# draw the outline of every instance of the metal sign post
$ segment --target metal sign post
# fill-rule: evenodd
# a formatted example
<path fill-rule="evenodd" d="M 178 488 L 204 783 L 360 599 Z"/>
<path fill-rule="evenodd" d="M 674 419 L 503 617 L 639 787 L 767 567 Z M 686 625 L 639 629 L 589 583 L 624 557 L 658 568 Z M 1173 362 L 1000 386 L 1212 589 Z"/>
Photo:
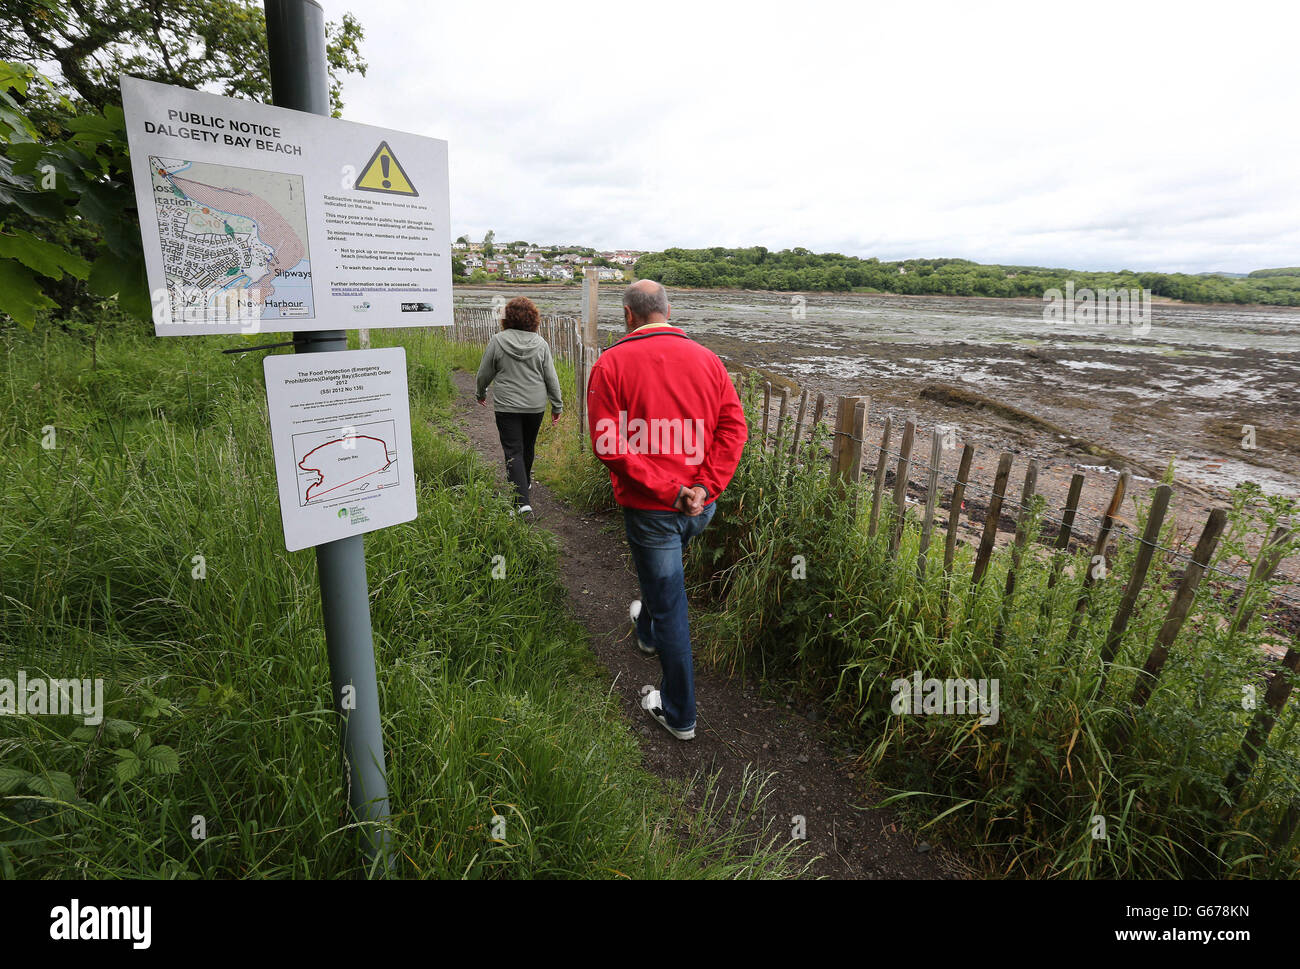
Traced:
<path fill-rule="evenodd" d="M 334 706 L 339 715 L 348 799 L 357 821 L 374 822 L 365 826 L 367 856 L 385 874 L 392 868 L 386 822 L 390 813 L 375 666 L 363 537 L 358 535 L 316 546 L 316 553 Z M 329 116 L 330 102 L 323 9 L 311 0 L 264 0 L 273 102 L 278 106 Z M 347 350 L 346 330 L 329 330 L 295 336 L 311 339 L 298 345 L 298 354 Z"/>

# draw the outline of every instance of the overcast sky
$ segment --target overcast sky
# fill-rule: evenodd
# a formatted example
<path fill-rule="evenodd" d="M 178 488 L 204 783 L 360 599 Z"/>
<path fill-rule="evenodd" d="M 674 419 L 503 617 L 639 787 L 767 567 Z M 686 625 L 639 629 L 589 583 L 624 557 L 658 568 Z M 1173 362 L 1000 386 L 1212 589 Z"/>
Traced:
<path fill-rule="evenodd" d="M 935 255 L 1085 269 L 1226 270 L 1300 265 L 1300 12 L 1288 3 L 969 3 L 710 3 L 418 2 L 411 0 L 322 0 L 329 20 L 350 10 L 363 22 L 368 75 L 345 82 L 345 118 L 448 140 L 453 236 L 483 237 L 632 248 L 764 245 L 773 250 L 797 246 L 888 259 Z"/>

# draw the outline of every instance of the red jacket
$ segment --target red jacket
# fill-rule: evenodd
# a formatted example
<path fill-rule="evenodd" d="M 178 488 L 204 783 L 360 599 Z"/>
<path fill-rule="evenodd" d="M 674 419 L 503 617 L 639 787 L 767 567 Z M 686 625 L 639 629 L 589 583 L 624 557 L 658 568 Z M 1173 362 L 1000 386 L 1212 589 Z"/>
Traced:
<path fill-rule="evenodd" d="M 732 480 L 747 438 L 746 419 L 734 387 L 722 362 L 714 353 L 690 339 L 679 327 L 667 326 L 636 331 L 607 349 L 594 365 L 588 381 L 587 412 L 593 450 L 609 469 L 615 497 L 620 505 L 639 509 L 672 510 L 681 487 L 704 486 L 711 504 Z"/>

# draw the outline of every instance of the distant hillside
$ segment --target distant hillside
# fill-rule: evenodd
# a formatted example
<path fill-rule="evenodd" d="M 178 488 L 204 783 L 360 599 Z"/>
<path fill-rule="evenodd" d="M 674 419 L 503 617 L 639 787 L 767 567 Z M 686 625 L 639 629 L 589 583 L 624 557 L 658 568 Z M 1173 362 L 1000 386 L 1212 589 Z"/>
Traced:
<path fill-rule="evenodd" d="M 637 277 L 655 279 L 667 285 L 795 291 L 850 291 L 929 295 L 1008 297 L 1039 297 L 1048 289 L 1064 289 L 1069 280 L 1078 288 L 1149 289 L 1153 295 L 1191 302 L 1257 303 L 1300 307 L 1300 269 L 1263 269 L 1242 277 L 1223 273 L 1197 274 L 1142 272 L 1092 272 L 1046 267 L 984 264 L 956 258 L 916 259 L 887 262 L 797 248 L 773 252 L 758 246 L 745 248 L 669 249 L 643 256 L 634 264 Z"/>

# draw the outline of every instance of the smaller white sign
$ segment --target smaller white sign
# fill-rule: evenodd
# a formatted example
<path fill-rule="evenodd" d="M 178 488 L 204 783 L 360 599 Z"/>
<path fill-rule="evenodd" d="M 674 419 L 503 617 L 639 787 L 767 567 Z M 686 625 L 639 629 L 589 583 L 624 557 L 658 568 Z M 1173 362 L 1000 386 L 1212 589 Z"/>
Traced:
<path fill-rule="evenodd" d="M 413 520 L 417 515 L 414 474 L 411 462 L 411 435 L 405 349 L 396 347 L 367 350 L 271 355 L 264 359 L 269 414 L 286 548 L 294 551 Z"/>

